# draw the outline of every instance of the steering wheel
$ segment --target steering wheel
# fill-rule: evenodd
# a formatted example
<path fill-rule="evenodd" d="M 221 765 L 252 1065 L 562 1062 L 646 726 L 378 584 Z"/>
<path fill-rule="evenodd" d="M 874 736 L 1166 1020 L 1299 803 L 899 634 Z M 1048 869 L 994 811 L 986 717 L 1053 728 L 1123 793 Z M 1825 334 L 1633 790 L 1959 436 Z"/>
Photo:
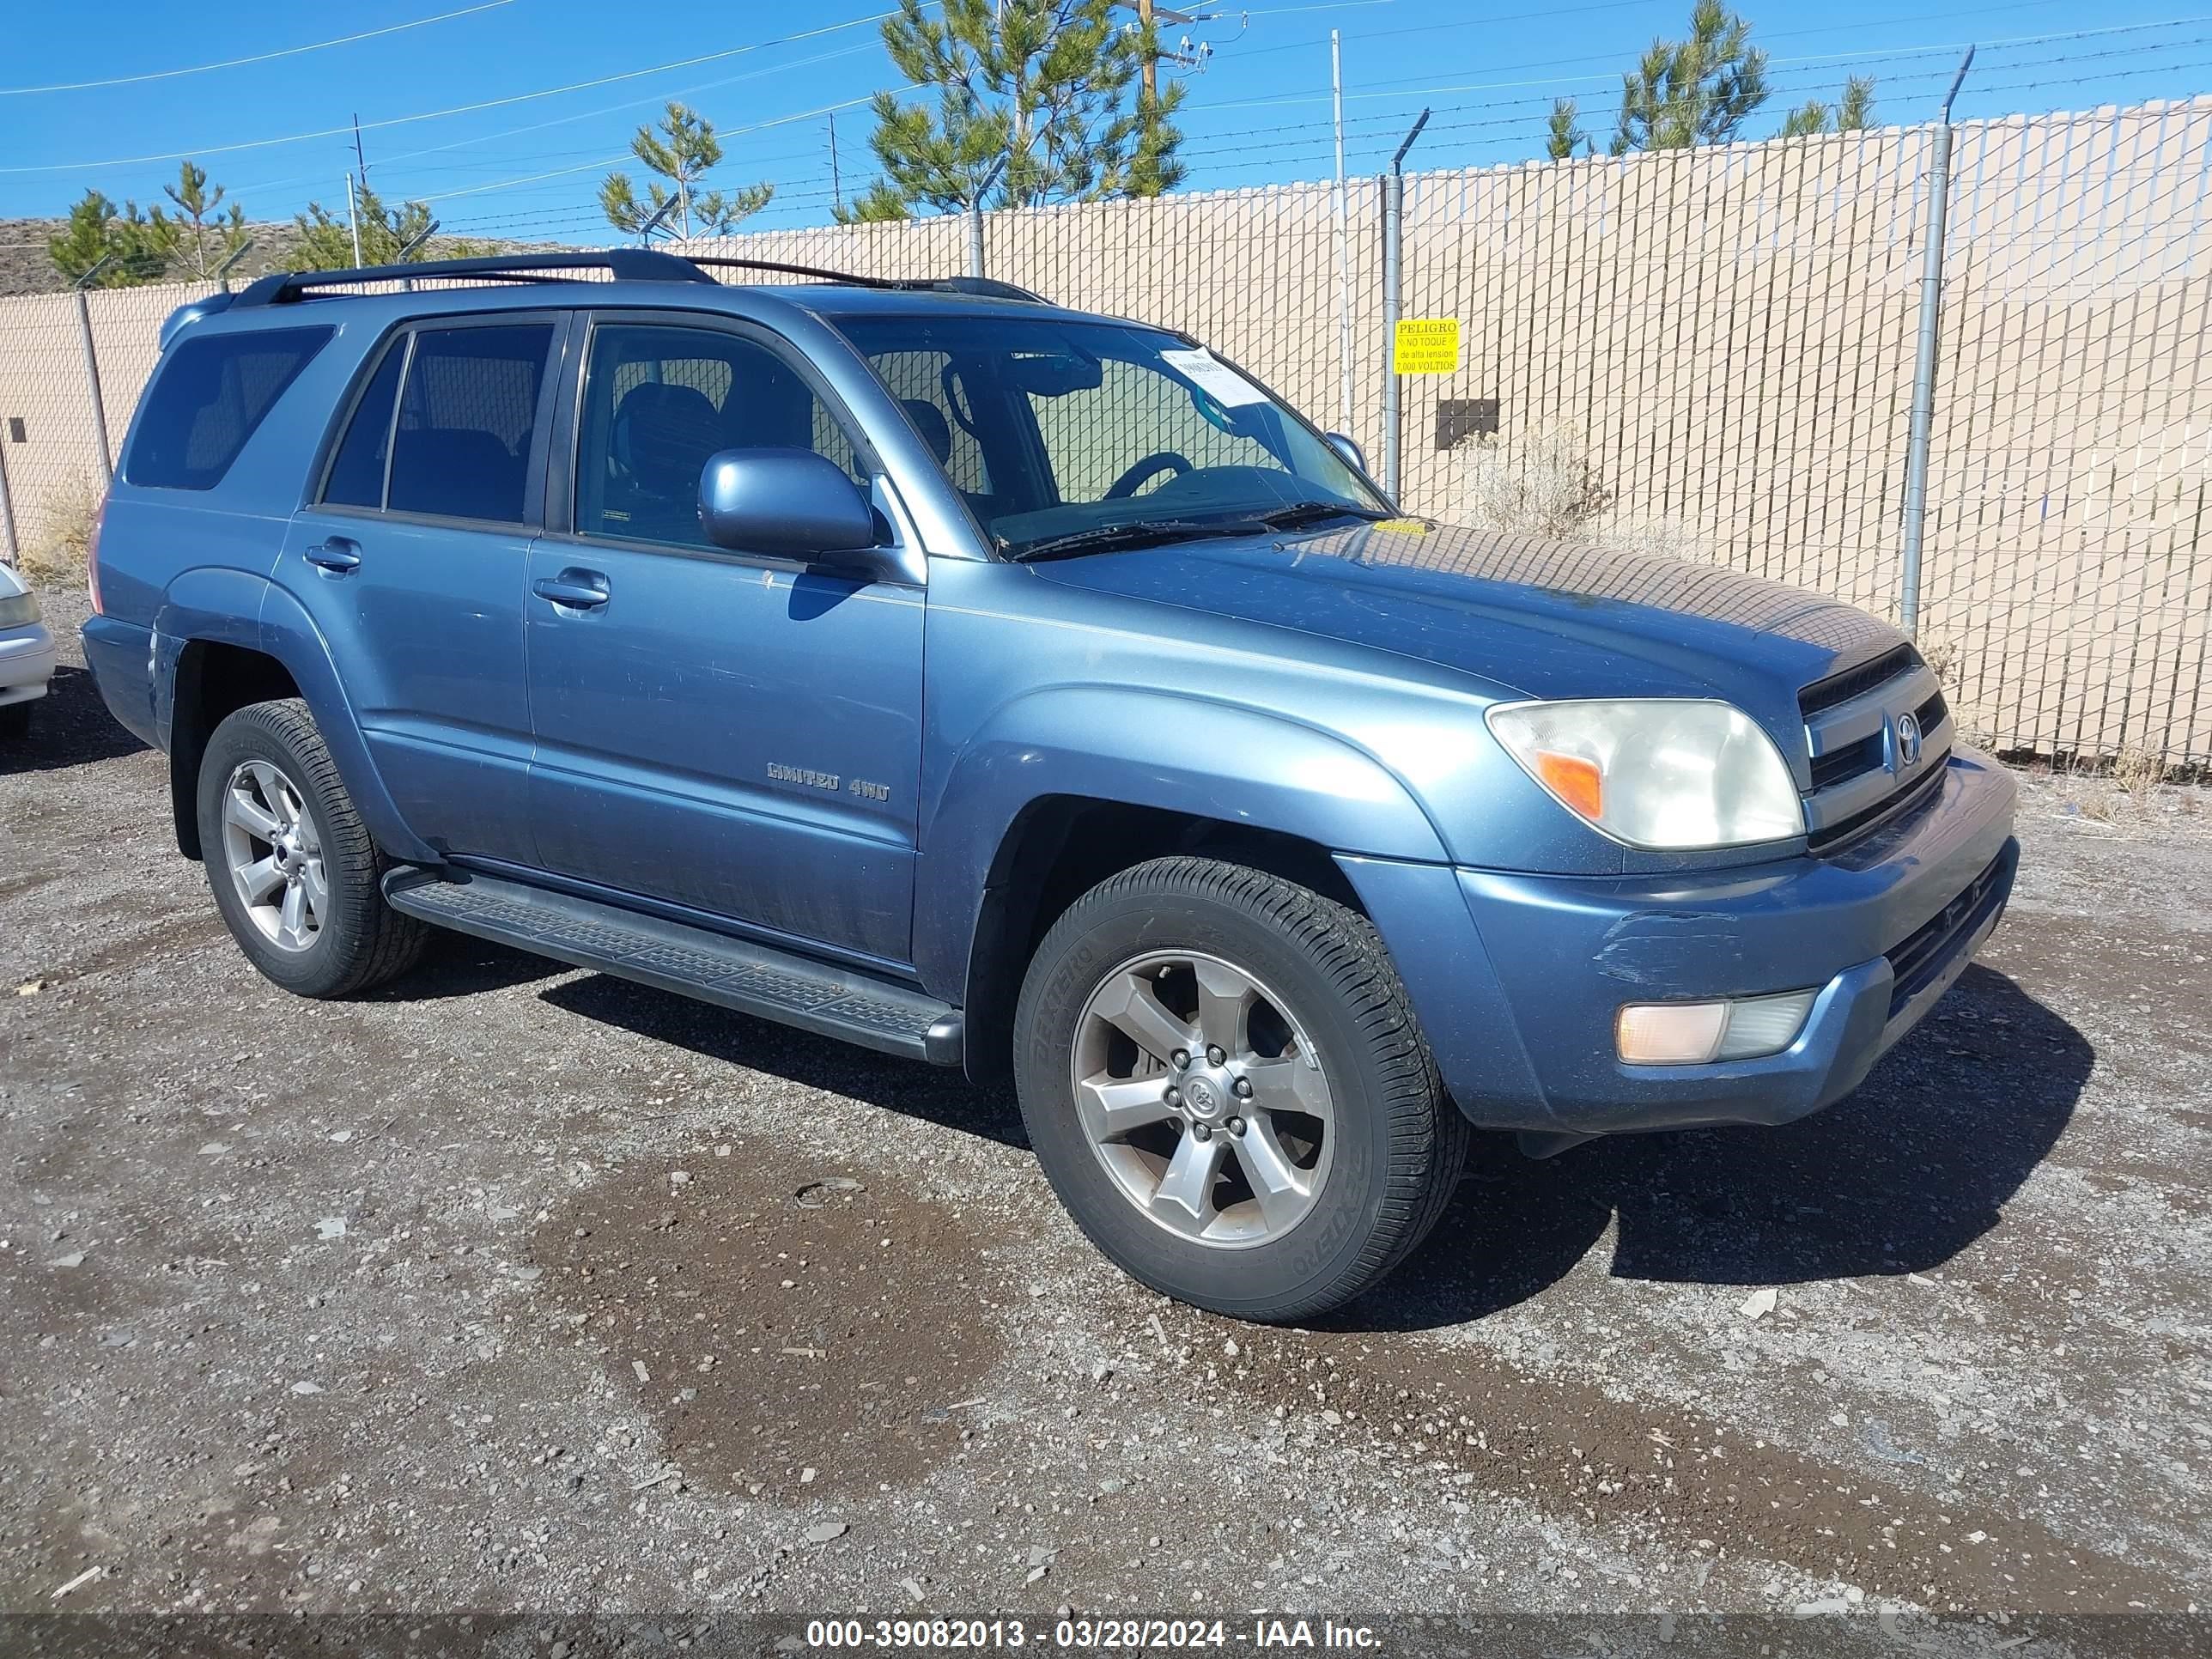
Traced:
<path fill-rule="evenodd" d="M 1104 493 L 1103 499 L 1110 500 L 1127 498 L 1133 495 L 1140 485 L 1159 472 L 1171 470 L 1177 477 L 1194 471 L 1193 464 L 1186 458 L 1174 452 L 1158 452 L 1146 457 L 1127 469 Z"/>

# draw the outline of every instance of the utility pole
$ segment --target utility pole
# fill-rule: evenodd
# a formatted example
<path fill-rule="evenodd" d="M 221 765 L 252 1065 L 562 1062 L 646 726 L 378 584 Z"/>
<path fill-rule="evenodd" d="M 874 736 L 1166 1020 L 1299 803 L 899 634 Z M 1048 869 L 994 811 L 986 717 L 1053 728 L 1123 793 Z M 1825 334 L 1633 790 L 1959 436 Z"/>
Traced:
<path fill-rule="evenodd" d="M 1188 27 L 1208 21 L 1213 14 L 1181 11 L 1158 7 L 1153 0 L 1113 0 L 1118 8 L 1135 11 L 1139 28 L 1146 33 L 1147 44 L 1140 59 L 1140 81 L 1143 106 L 1158 105 L 1158 68 L 1161 60 L 1188 70 L 1201 68 L 1212 48 L 1200 44 L 1194 52 L 1160 52 L 1152 32 L 1159 21 Z"/>
<path fill-rule="evenodd" d="M 1141 82 L 1143 100 L 1149 105 L 1158 105 L 1156 42 L 1149 38 L 1155 23 L 1153 0 L 1135 0 L 1140 29 L 1146 31 L 1147 40 L 1141 66 Z"/>
<path fill-rule="evenodd" d="M 364 264 L 354 175 L 349 173 L 345 176 L 345 182 L 355 264 L 356 270 Z"/>
<path fill-rule="evenodd" d="M 834 111 L 828 115 L 829 147 L 832 173 L 834 208 L 840 216 L 842 212 L 842 187 Z"/>

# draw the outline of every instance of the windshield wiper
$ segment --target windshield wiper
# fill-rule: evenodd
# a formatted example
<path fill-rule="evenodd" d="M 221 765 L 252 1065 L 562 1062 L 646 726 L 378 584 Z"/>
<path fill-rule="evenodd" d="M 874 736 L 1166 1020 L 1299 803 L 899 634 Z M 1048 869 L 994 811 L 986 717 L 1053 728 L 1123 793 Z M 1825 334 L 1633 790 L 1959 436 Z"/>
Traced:
<path fill-rule="evenodd" d="M 1382 512 L 1348 503 L 1306 500 L 1249 515 L 1249 521 L 1272 530 L 1287 530 L 1316 524 L 1329 519 L 1352 517 L 1369 522 L 1377 522 L 1389 516 Z"/>
<path fill-rule="evenodd" d="M 1133 550 L 1197 538 L 1251 535 L 1270 527 L 1256 519 L 1229 520 L 1150 520 L 1097 527 L 1047 538 L 1009 553 L 1012 562 L 1023 562 L 1110 551 Z"/>

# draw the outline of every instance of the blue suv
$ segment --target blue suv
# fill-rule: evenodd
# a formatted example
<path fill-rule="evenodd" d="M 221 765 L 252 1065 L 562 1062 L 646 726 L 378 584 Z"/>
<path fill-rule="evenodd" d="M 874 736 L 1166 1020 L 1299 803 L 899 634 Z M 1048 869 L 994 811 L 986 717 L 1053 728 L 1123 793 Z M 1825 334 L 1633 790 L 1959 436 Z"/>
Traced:
<path fill-rule="evenodd" d="M 1254 1320 L 1304 1320 L 1368 1288 L 1419 1243 L 1451 1196 L 1474 1126 L 1513 1130 L 1540 1156 L 1607 1133 L 1795 1120 L 1844 1096 L 1960 975 L 2005 907 L 2017 860 L 2008 776 L 1958 743 L 1936 678 L 1905 637 L 1850 607 L 1724 570 L 1402 518 L 1358 455 L 1194 339 L 978 281 L 886 282 L 777 266 L 778 284 L 726 285 L 698 262 L 640 250 L 272 277 L 173 317 L 103 513 L 84 647 L 112 711 L 169 757 L 176 834 L 242 950 L 270 980 L 309 997 L 354 994 L 409 968 L 432 927 L 454 929 L 893 1054 L 1012 1081 L 1042 1166 L 1085 1233 L 1139 1280 L 1186 1301 Z"/>

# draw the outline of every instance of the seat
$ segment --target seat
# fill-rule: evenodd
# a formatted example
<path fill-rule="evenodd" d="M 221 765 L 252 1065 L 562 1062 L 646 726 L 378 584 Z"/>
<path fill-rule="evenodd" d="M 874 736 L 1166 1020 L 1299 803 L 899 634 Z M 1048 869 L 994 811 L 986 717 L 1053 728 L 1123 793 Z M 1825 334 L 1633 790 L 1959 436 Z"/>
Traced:
<path fill-rule="evenodd" d="M 708 459 L 722 447 L 722 417 L 704 393 L 691 386 L 647 381 L 626 392 L 616 411 L 611 435 L 611 452 L 627 482 L 618 503 L 629 514 L 625 532 L 656 539 L 702 540 L 696 510 L 700 477 Z"/>
<path fill-rule="evenodd" d="M 933 402 L 922 398 L 901 399 L 902 409 L 941 466 L 949 466 L 952 452 L 952 434 L 951 424 L 944 411 Z"/>
<path fill-rule="evenodd" d="M 495 434 L 477 428 L 403 427 L 398 432 L 392 467 L 389 508 L 393 511 L 516 523 L 523 518 L 525 460 L 513 453 Z"/>

